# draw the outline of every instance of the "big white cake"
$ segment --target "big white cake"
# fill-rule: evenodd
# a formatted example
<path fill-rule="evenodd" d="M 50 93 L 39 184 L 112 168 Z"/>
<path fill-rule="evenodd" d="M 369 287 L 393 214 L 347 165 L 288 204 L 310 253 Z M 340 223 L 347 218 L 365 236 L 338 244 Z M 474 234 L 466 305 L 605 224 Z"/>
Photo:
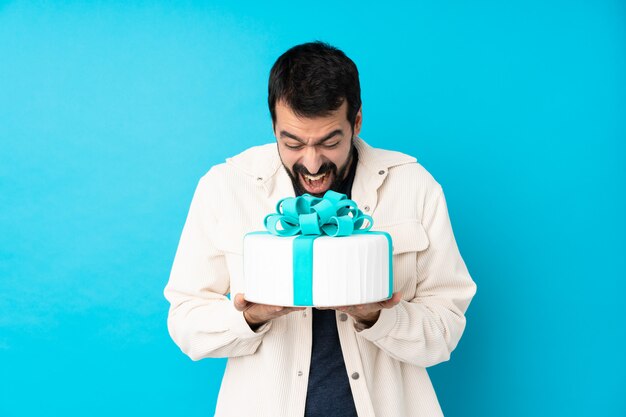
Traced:
<path fill-rule="evenodd" d="M 244 260 L 245 299 L 252 302 L 283 306 L 316 306 L 323 307 L 353 305 L 380 301 L 390 298 L 392 294 L 393 282 L 391 251 L 392 244 L 390 236 L 383 232 L 370 232 L 338 237 L 323 236 L 278 236 L 265 232 L 254 232 L 246 235 L 244 239 Z M 306 242 L 295 242 L 296 238 Z"/>

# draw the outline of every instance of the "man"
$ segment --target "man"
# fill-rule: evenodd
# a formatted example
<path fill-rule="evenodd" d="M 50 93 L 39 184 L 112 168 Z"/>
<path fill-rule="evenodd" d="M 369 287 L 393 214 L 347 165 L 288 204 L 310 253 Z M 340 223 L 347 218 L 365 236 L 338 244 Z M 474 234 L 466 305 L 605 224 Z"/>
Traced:
<path fill-rule="evenodd" d="M 358 137 L 362 123 L 360 85 L 356 66 L 342 51 L 321 42 L 297 45 L 281 55 L 272 68 L 269 83 L 269 105 L 277 144 L 254 147 L 210 169 L 198 183 L 164 294 L 171 304 L 167 325 L 173 340 L 194 360 L 209 357 L 229 357 L 219 396 L 215 416 L 432 416 L 443 415 L 425 368 L 449 359 L 465 328 L 465 313 L 476 289 L 456 246 L 441 185 L 412 157 L 396 152 L 372 148 Z M 387 231 L 393 238 L 394 295 L 391 299 L 378 303 L 322 310 L 256 304 L 246 301 L 243 285 L 242 244 L 246 232 L 263 229 L 263 219 L 281 198 L 306 193 L 320 196 L 330 189 L 347 194 L 374 220 L 374 229 Z"/>

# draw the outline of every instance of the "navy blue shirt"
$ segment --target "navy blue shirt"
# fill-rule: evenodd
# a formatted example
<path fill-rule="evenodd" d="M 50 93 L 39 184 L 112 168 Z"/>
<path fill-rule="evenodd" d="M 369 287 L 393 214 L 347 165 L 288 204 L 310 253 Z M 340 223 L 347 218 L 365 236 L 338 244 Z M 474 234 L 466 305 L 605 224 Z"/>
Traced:
<path fill-rule="evenodd" d="M 320 310 L 312 308 L 312 349 L 305 412 L 305 417 L 357 417 L 357 414 L 341 349 L 337 327 L 335 310 Z M 345 194 L 351 199 L 351 191 L 357 166 L 358 156 L 355 148 L 353 148 L 353 161 L 346 178 L 341 187 L 335 191 Z"/>

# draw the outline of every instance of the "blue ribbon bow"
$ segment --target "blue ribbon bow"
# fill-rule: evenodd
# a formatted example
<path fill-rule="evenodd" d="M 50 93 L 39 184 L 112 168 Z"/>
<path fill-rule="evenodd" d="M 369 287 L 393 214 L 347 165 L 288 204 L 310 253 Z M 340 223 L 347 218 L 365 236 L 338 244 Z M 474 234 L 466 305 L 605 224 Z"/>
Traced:
<path fill-rule="evenodd" d="M 324 234 L 332 237 L 347 236 L 353 234 L 365 233 L 370 230 L 373 224 L 372 217 L 364 214 L 353 200 L 348 199 L 346 195 L 330 190 L 321 198 L 307 194 L 297 197 L 289 197 L 281 199 L 277 204 L 275 213 L 267 215 L 264 220 L 264 225 L 269 232 L 278 236 L 293 236 L 299 234 L 310 236 L 319 236 Z M 364 228 L 363 225 L 367 219 L 368 224 Z M 282 228 L 278 228 L 279 224 Z"/>

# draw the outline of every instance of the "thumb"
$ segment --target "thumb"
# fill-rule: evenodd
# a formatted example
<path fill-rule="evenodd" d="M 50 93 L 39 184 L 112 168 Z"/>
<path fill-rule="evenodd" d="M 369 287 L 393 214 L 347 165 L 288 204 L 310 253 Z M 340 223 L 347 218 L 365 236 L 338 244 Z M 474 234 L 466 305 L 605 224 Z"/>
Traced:
<path fill-rule="evenodd" d="M 233 300 L 234 307 L 239 311 L 244 311 L 248 304 L 248 302 L 244 299 L 244 295 L 241 293 L 237 293 L 239 294 L 236 294 Z"/>

